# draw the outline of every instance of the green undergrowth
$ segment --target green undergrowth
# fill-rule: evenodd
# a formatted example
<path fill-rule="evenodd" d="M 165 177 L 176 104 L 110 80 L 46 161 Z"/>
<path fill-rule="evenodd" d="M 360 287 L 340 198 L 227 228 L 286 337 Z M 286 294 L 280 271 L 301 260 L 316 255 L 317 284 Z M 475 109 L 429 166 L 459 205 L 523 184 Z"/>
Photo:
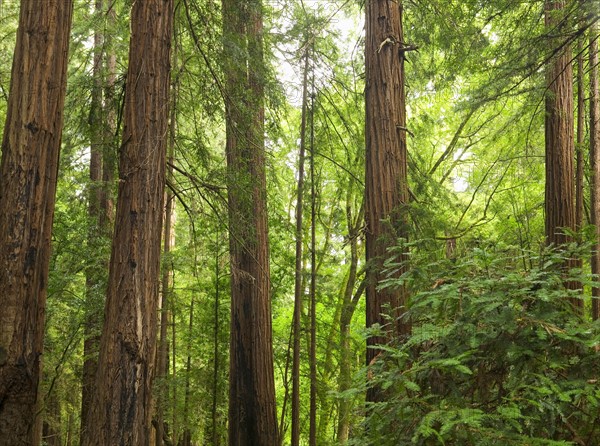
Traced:
<path fill-rule="evenodd" d="M 381 286 L 396 286 L 402 282 L 413 291 L 408 315 L 413 322 L 413 335 L 401 343 L 382 347 L 382 352 L 368 371 L 368 385 L 379 387 L 385 396 L 383 403 L 367 403 L 365 422 L 351 445 L 600 445 L 600 383 L 599 324 L 574 310 L 573 302 L 583 298 L 585 314 L 589 313 L 591 278 L 580 268 L 560 273 L 566 259 L 589 252 L 589 246 L 579 247 L 574 245 L 565 250 L 545 250 L 540 254 L 528 255 L 529 268 L 525 270 L 518 250 L 505 247 L 474 248 L 460 258 L 420 265 L 413 258 L 409 271 L 400 279 L 390 279 Z M 581 284 L 585 292 L 568 290 L 564 285 L 569 279 Z"/>

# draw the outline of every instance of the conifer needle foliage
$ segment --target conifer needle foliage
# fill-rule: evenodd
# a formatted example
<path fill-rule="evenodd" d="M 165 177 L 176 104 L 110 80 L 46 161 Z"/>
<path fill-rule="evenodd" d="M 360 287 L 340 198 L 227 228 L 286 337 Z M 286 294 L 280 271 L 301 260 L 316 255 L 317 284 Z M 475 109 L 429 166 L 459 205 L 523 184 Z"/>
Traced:
<path fill-rule="evenodd" d="M 580 249 L 573 244 L 568 252 L 549 249 L 534 255 L 534 267 L 525 273 L 519 266 L 515 247 L 476 247 L 459 259 L 412 266 L 402 278 L 389 281 L 382 286 L 397 286 L 400 281 L 422 290 L 415 293 L 408 314 L 415 326 L 413 335 L 399 345 L 386 347 L 368 371 L 368 385 L 376 385 L 387 390 L 388 400 L 368 405 L 364 433 L 352 445 L 585 445 L 600 444 L 599 324 L 583 320 L 567 298 L 578 295 L 563 285 L 566 279 L 575 279 L 588 286 L 591 280 L 579 270 L 571 270 L 568 277 L 559 273 L 558 265 Z"/>

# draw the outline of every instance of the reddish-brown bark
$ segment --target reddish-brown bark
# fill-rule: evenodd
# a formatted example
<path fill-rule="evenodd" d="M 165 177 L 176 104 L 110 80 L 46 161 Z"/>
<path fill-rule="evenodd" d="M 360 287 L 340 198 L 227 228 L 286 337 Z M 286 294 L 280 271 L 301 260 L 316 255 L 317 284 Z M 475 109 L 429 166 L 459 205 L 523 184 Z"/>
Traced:
<path fill-rule="evenodd" d="M 46 0 L 42 8 L 37 0 L 22 0 L 12 71 L 11 84 L 2 148 L 2 158 L 0 171 L 0 445 L 34 445 L 39 443 L 41 434 L 38 406 L 38 386 L 40 378 L 51 236 L 63 118 L 63 109 L 66 85 L 66 72 L 72 11 L 72 0 Z"/>
<path fill-rule="evenodd" d="M 133 3 L 131 18 L 131 34 L 124 114 L 123 142 L 120 154 L 119 192 L 109 276 L 104 325 L 102 334 L 95 392 L 88 419 L 86 445 L 149 445 L 153 410 L 152 391 L 156 352 L 158 293 L 160 269 L 161 234 L 164 206 L 165 160 L 166 153 L 170 81 L 170 53 L 173 18 L 173 0 L 147 0 Z"/>
<path fill-rule="evenodd" d="M 229 226 L 231 277 L 231 313 L 229 397 L 229 445 L 234 446 L 272 446 L 277 444 L 277 431 L 273 365 L 268 235 L 267 224 L 264 125 L 264 90 L 262 76 L 264 71 L 262 43 L 262 3 L 256 0 L 237 1 L 223 0 L 223 27 L 225 51 L 224 58 L 227 94 L 226 101 L 226 148 L 228 175 Z"/>
<path fill-rule="evenodd" d="M 405 47 L 402 24 L 402 2 L 390 0 L 380 1 L 369 0 L 366 4 L 366 39 L 365 44 L 366 66 L 366 184 L 366 254 L 368 263 L 367 302 L 367 328 L 377 324 L 385 328 L 387 336 L 371 336 L 367 342 L 367 364 L 371 363 L 377 354 L 374 345 L 387 343 L 393 337 L 409 333 L 411 324 L 401 318 L 407 298 L 407 293 L 403 287 L 378 291 L 377 285 L 384 277 L 382 270 L 385 259 L 389 258 L 388 248 L 397 244 L 398 238 L 405 238 L 407 234 L 405 209 L 408 199 L 407 170 L 406 117 L 404 82 L 404 65 Z M 375 400 L 377 391 L 373 389 L 366 397 L 370 400 Z"/>

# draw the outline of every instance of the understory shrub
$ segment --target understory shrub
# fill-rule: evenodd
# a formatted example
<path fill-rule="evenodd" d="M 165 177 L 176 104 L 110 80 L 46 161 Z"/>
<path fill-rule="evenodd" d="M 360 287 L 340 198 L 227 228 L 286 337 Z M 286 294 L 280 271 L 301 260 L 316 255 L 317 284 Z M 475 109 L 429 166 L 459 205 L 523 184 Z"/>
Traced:
<path fill-rule="evenodd" d="M 367 405 L 365 421 L 361 433 L 350 443 L 357 445 L 600 445 L 600 352 L 599 325 L 574 309 L 570 299 L 587 299 L 580 291 L 567 289 L 564 284 L 571 280 L 581 284 L 589 295 L 590 277 L 577 268 L 565 273 L 561 265 L 578 252 L 548 250 L 529 258 L 532 267 L 524 271 L 516 250 L 508 248 L 478 247 L 459 259 L 436 262 L 425 266 L 413 264 L 401 279 L 390 279 L 381 286 L 397 286 L 402 283 L 413 291 L 408 312 L 414 326 L 412 335 L 401 343 L 385 346 L 368 371 L 368 386 L 378 386 L 385 396 L 384 401 Z"/>

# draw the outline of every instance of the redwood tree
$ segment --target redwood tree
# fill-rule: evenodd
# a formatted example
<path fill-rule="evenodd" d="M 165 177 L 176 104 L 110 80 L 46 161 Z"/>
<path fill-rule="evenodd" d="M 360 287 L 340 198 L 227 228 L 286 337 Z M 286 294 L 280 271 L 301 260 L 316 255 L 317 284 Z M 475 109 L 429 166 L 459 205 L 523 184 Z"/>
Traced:
<path fill-rule="evenodd" d="M 173 0 L 147 0 L 134 2 L 131 14 L 131 32 L 124 114 L 124 127 L 119 166 L 119 186 L 115 227 L 109 273 L 105 318 L 101 340 L 96 386 L 89 414 L 84 445 L 149 445 L 153 407 L 151 398 L 156 352 L 157 313 L 159 294 L 161 235 L 163 211 L 170 82 L 170 54 L 173 19 Z"/>
<path fill-rule="evenodd" d="M 41 434 L 38 413 L 38 385 L 40 381 L 51 233 L 53 219 L 62 128 L 69 40 L 73 4 L 71 0 L 46 0 L 42 8 L 38 0 L 22 0 L 3 140 L 0 172 L 0 445 L 34 445 L 39 443 Z"/>
<path fill-rule="evenodd" d="M 546 170 L 545 209 L 545 229 L 547 243 L 559 245 L 567 242 L 568 238 L 561 229 L 565 228 L 575 230 L 575 225 L 574 150 L 573 74 L 572 70 L 570 45 L 561 42 L 551 41 L 552 45 L 559 48 L 556 55 L 548 65 L 546 73 L 547 92 L 546 97 L 545 134 Z M 564 26 L 563 19 L 564 1 L 546 0 L 545 5 L 545 21 L 548 32 L 553 35 Z"/>
<path fill-rule="evenodd" d="M 405 238 L 407 234 L 405 213 L 403 209 L 408 200 L 407 170 L 406 117 L 404 82 L 404 56 L 409 47 L 404 42 L 402 22 L 402 2 L 393 0 L 368 0 L 366 6 L 366 35 L 365 39 L 366 75 L 365 99 L 366 103 L 366 179 L 365 183 L 366 235 L 366 256 L 368 264 L 366 324 L 368 328 L 376 324 L 386 328 L 387 336 L 370 336 L 367 341 L 367 363 L 372 363 L 378 352 L 373 346 L 386 343 L 393 336 L 410 333 L 410 324 L 400 318 L 408 295 L 404 288 L 377 290 L 377 284 L 383 277 L 382 271 L 384 260 L 389 257 L 388 248 L 396 244 L 398 238 Z M 372 401 L 377 399 L 377 389 L 371 389 L 366 397 Z M 394 320 L 390 324 L 389 316 Z"/>
<path fill-rule="evenodd" d="M 222 0 L 223 21 L 226 118 L 226 150 L 228 174 L 229 227 L 231 279 L 231 311 L 229 401 L 229 445 L 273 446 L 277 444 L 277 433 L 272 345 L 269 258 L 267 223 L 264 130 L 264 83 L 262 3 L 258 0 Z"/>
<path fill-rule="evenodd" d="M 86 419 L 91 401 L 94 386 L 102 325 L 102 315 L 109 260 L 107 249 L 112 235 L 113 203 L 111 190 L 113 186 L 115 149 L 113 142 L 115 130 L 115 108 L 109 99 L 115 82 L 115 56 L 107 54 L 104 49 L 111 37 L 105 38 L 104 32 L 97 26 L 94 35 L 94 44 L 92 74 L 93 80 L 89 118 L 90 150 L 89 176 L 90 180 L 88 212 L 90 223 L 88 230 L 88 248 L 91 253 L 86 270 L 86 302 L 84 328 L 84 355 L 81 402 L 81 432 L 85 429 Z M 114 7 L 105 12 L 104 0 L 95 0 L 95 14 L 98 18 L 106 14 L 112 23 L 115 19 Z"/>

